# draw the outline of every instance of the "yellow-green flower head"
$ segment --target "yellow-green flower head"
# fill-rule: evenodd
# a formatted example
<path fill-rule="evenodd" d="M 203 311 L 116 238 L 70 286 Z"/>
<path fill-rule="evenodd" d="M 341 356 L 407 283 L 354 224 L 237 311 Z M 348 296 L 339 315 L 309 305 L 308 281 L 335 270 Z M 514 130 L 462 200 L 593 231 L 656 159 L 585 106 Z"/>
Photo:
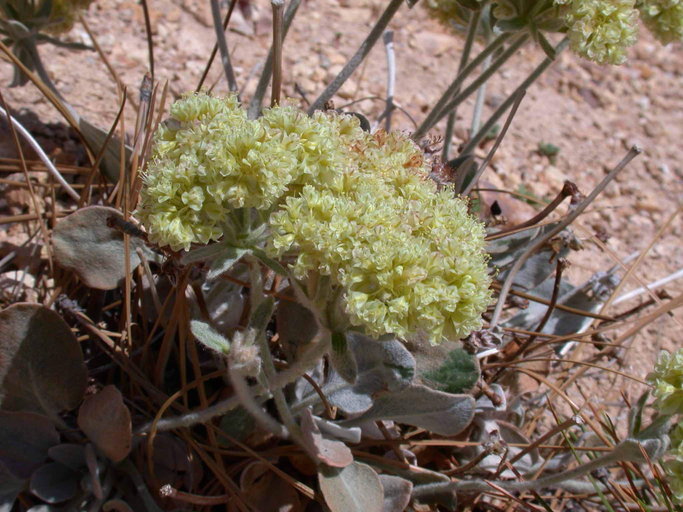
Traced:
<path fill-rule="evenodd" d="M 221 237 L 224 224 L 233 210 L 239 208 L 273 209 L 286 196 L 299 191 L 304 184 L 311 182 L 330 184 L 339 179 L 349 158 L 350 145 L 363 134 L 357 120 L 349 116 L 317 114 L 312 118 L 292 107 L 278 107 L 266 110 L 263 117 L 256 121 L 248 120 L 234 95 L 223 99 L 194 93 L 174 103 L 170 111 L 170 117 L 156 133 L 151 158 L 145 173 L 138 214 L 148 230 L 151 241 L 176 250 L 189 249 L 192 243 L 205 244 Z"/>
<path fill-rule="evenodd" d="M 481 315 L 491 300 L 482 225 L 468 214 L 466 202 L 455 197 L 452 189 L 439 190 L 428 177 L 428 170 L 420 149 L 402 134 L 364 133 L 356 117 L 320 111 L 311 117 L 292 107 L 269 108 L 258 121 L 248 120 L 234 97 L 223 99 L 193 94 L 172 105 L 171 117 L 157 132 L 150 162 L 147 168 L 137 214 L 148 230 L 150 241 L 176 249 L 187 249 L 194 243 L 205 244 L 222 236 L 223 226 L 236 208 L 256 208 L 269 216 L 271 254 L 295 259 L 290 269 L 301 279 L 313 272 L 328 276 L 341 293 L 349 322 L 377 338 L 388 333 L 403 337 L 423 330 L 435 344 L 444 339 L 458 339 L 481 326 Z"/>
<path fill-rule="evenodd" d="M 570 46 L 574 52 L 583 57 L 601 64 L 622 64 L 626 58 L 626 49 L 636 43 L 637 31 L 637 11 L 634 7 L 634 0 L 572 0 L 568 7 L 568 12 L 566 16 Z"/>
<path fill-rule="evenodd" d="M 683 421 L 679 421 L 678 425 L 674 428 L 670 434 L 671 443 L 671 447 L 668 454 L 673 457 L 664 463 L 668 477 L 667 481 L 673 493 L 674 498 L 678 504 L 683 504 Z"/>
<path fill-rule="evenodd" d="M 663 350 L 660 354 L 654 370 L 647 378 L 654 387 L 654 393 L 657 400 L 657 406 L 662 414 L 666 415 L 683 414 L 683 349 L 678 349 L 675 353 L 671 354 Z"/>
<path fill-rule="evenodd" d="M 48 24 L 45 31 L 56 35 L 68 32 L 72 29 L 80 10 L 87 9 L 93 0 L 52 0 L 52 4 Z"/>
<path fill-rule="evenodd" d="M 312 271 L 331 276 L 333 282 L 343 288 L 346 312 L 352 324 L 377 337 L 390 333 L 402 337 L 423 330 L 434 344 L 446 339 L 458 339 L 481 326 L 481 314 L 490 302 L 489 279 L 483 247 L 483 226 L 467 214 L 466 202 L 455 197 L 451 189 L 437 191 L 435 184 L 427 178 L 427 173 L 420 150 L 404 136 L 380 133 L 373 135 L 365 134 L 364 140 L 356 142 L 351 159 L 342 179 L 333 186 L 305 185 L 299 195 L 287 197 L 283 207 L 271 216 L 273 237 L 271 249 L 276 256 L 291 252 L 297 257 L 291 268 L 296 276 L 303 277 Z"/>
<path fill-rule="evenodd" d="M 666 44 L 679 41 L 683 41 L 683 1 L 679 0 L 648 0 L 638 4 L 642 20 L 648 28 L 662 44 Z"/>

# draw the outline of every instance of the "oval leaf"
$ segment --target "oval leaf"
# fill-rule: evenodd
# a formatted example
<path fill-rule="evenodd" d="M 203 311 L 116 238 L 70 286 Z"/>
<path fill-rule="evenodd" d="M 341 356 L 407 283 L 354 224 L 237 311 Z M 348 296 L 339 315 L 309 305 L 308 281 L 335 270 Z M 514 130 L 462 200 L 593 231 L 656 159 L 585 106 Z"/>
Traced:
<path fill-rule="evenodd" d="M 358 413 L 366 411 L 372 404 L 372 397 L 381 392 L 388 391 L 396 392 L 409 386 L 415 374 L 415 359 L 399 340 L 378 341 L 357 333 L 350 332 L 346 335 L 348 351 L 351 355 L 356 377 L 353 385 L 345 385 L 342 379 L 333 371 L 324 389 L 330 403 L 347 413 Z"/>
<path fill-rule="evenodd" d="M 384 394 L 375 400 L 373 406 L 359 417 L 342 422 L 342 425 L 349 426 L 357 425 L 365 421 L 388 419 L 425 429 L 436 434 L 448 436 L 456 435 L 469 425 L 473 418 L 475 407 L 475 401 L 471 396 L 450 394 L 434 390 L 422 385 L 413 385 L 408 388 L 398 392 Z"/>
<path fill-rule="evenodd" d="M 353 462 L 353 456 L 351 451 L 342 441 L 327 439 L 324 437 L 315 421 L 310 409 L 305 409 L 302 414 L 301 421 L 301 430 L 303 443 L 309 452 L 314 455 L 317 460 L 331 467 L 343 467 L 347 466 Z"/>
<path fill-rule="evenodd" d="M 411 498 L 413 487 L 413 483 L 403 478 L 391 475 L 379 475 L 384 492 L 383 512 L 402 512 L 408 505 Z"/>
<path fill-rule="evenodd" d="M 59 436 L 52 422 L 44 416 L 35 413 L 0 411 L 0 468 L 4 467 L 10 474 L 20 479 L 26 479 L 44 462 L 48 455 L 48 450 L 59 442 Z"/>
<path fill-rule="evenodd" d="M 77 471 L 85 467 L 86 467 L 86 451 L 84 445 L 72 443 L 64 443 L 53 446 L 48 450 L 48 454 L 51 459 Z"/>
<path fill-rule="evenodd" d="M 210 349 L 222 354 L 227 354 L 230 349 L 230 342 L 221 334 L 212 327 L 209 323 L 198 320 L 192 320 L 190 323 L 190 328 L 193 335 L 201 344 Z"/>
<path fill-rule="evenodd" d="M 31 477 L 30 484 L 30 489 L 33 494 L 50 504 L 61 503 L 73 497 L 77 492 L 80 480 L 80 474 L 61 464 L 56 462 L 46 464 L 35 471 Z"/>
<path fill-rule="evenodd" d="M 132 430 L 130 413 L 123 401 L 123 397 L 117 388 L 110 385 L 103 388 L 100 392 L 85 399 L 79 410 L 77 422 L 80 428 L 97 447 L 110 459 L 116 463 L 122 460 L 130 453 L 132 438 Z"/>
<path fill-rule="evenodd" d="M 108 220 L 111 216 L 123 221 L 123 215 L 117 209 L 101 206 L 92 206 L 78 210 L 59 222 L 53 232 L 54 252 L 56 260 L 62 267 L 74 271 L 88 287 L 104 290 L 114 289 L 125 276 L 125 252 L 122 232 L 108 226 Z M 144 247 L 141 240 L 131 236 L 130 243 L 130 271 L 139 265 L 140 261 L 136 251 L 136 247 Z"/>
<path fill-rule="evenodd" d="M 480 369 L 478 361 L 474 355 L 470 354 L 461 348 L 456 348 L 447 354 L 440 367 L 425 374 L 426 381 L 433 387 L 445 392 L 452 393 L 462 393 L 471 389 L 476 383 L 480 376 Z"/>
<path fill-rule="evenodd" d="M 370 466 L 357 462 L 353 463 L 341 469 L 337 468 L 321 467 L 318 475 L 320 489 L 331 512 L 383 512 L 383 489 L 378 475 Z"/>
<path fill-rule="evenodd" d="M 86 371 L 80 346 L 69 327 L 56 312 L 37 304 L 21 303 L 9 307 L 0 313 L 0 407 L 7 410 L 22 410 L 45 413 L 50 416 L 64 410 L 74 409 L 81 402 L 86 386 Z"/>

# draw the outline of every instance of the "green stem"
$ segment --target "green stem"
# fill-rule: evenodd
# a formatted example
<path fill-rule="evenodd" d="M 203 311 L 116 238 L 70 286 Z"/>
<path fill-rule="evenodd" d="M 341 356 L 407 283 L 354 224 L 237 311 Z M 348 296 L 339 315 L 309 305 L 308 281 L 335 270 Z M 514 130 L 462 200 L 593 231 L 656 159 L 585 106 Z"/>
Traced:
<path fill-rule="evenodd" d="M 458 75 L 445 91 L 422 123 L 412 135 L 412 140 L 421 140 L 427 133 L 438 121 L 436 118 L 440 115 L 444 107 L 453 96 L 456 95 L 465 79 L 491 54 L 503 45 L 513 34 L 508 33 L 503 33 L 492 42 L 467 65 Z"/>
<path fill-rule="evenodd" d="M 481 16 L 481 9 L 473 12 L 468 24 L 468 29 L 466 38 L 458 68 L 458 77 L 461 74 L 469 59 Z M 456 108 L 448 116 L 442 152 L 442 159 L 444 162 L 449 160 L 449 156 L 452 143 L 452 138 L 454 126 L 456 118 Z M 460 90 L 458 89 L 455 94 Z"/>
<path fill-rule="evenodd" d="M 468 142 L 462 150 L 462 154 L 467 154 L 472 153 L 477 146 L 491 130 L 502 116 L 513 104 L 517 96 L 521 91 L 525 90 L 548 69 L 554 60 L 546 57 L 528 76 L 508 97 L 491 116 L 487 121 L 479 130 Z M 560 53 L 568 46 L 568 39 L 564 38 L 555 48 L 556 55 Z"/>
<path fill-rule="evenodd" d="M 295 420 L 287 403 L 284 393 L 280 387 L 271 387 L 270 383 L 276 381 L 277 375 L 269 345 L 265 332 L 261 331 L 256 333 L 256 341 L 258 342 L 262 361 L 266 387 L 273 395 L 276 407 L 282 421 L 289 432 L 290 437 L 300 445 L 305 448 L 299 427 Z M 255 257 L 250 255 L 245 258 L 249 264 L 251 287 L 250 292 L 251 306 L 253 311 L 264 301 L 265 297 L 263 290 L 263 278 L 260 261 Z"/>
<path fill-rule="evenodd" d="M 404 2 L 404 0 L 391 0 L 391 1 L 371 31 L 355 53 L 340 72 L 308 109 L 309 115 L 318 110 L 322 109 L 325 105 L 360 65 L 382 35 L 393 17 Z"/>
<path fill-rule="evenodd" d="M 481 122 L 481 117 L 486 96 L 486 82 L 484 82 L 478 90 L 473 111 L 470 133 L 475 133 L 479 130 Z M 491 56 L 489 56 L 483 64 L 483 69 L 484 71 L 490 67 L 491 63 Z"/>

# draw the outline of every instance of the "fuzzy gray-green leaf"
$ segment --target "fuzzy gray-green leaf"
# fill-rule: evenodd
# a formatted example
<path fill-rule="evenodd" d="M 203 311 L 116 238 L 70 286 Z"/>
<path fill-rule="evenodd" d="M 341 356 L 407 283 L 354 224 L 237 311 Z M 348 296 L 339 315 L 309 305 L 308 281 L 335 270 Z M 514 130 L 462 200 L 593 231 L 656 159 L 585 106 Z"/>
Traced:
<path fill-rule="evenodd" d="M 191 331 L 197 340 L 206 347 L 219 353 L 226 354 L 229 352 L 230 346 L 230 342 L 210 325 L 205 322 L 197 320 L 191 320 L 190 325 Z"/>

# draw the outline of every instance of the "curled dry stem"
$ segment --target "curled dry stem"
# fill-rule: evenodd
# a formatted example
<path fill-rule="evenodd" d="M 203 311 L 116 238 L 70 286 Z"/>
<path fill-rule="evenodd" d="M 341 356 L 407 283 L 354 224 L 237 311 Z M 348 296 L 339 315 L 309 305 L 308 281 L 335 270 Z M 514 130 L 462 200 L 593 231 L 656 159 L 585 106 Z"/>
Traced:
<path fill-rule="evenodd" d="M 551 239 L 558 234 L 568 226 L 587 208 L 612 180 L 620 172 L 638 155 L 643 151 L 639 147 L 633 146 L 619 164 L 607 174 L 600 183 L 594 189 L 589 196 L 580 203 L 554 228 L 532 245 L 519 257 L 510 270 L 500 290 L 498 301 L 491 319 L 489 328 L 493 328 L 498 324 L 507 295 L 514 281 L 515 276 L 529 257 L 542 247 Z"/>
<path fill-rule="evenodd" d="M 553 201 L 549 204 L 540 212 L 532 218 L 520 224 L 499 231 L 486 237 L 487 241 L 497 239 L 518 231 L 532 227 L 542 221 L 562 203 L 566 197 L 570 197 L 575 198 L 579 196 L 578 188 L 576 186 L 573 182 L 567 180 L 564 184 L 563 188 Z"/>

